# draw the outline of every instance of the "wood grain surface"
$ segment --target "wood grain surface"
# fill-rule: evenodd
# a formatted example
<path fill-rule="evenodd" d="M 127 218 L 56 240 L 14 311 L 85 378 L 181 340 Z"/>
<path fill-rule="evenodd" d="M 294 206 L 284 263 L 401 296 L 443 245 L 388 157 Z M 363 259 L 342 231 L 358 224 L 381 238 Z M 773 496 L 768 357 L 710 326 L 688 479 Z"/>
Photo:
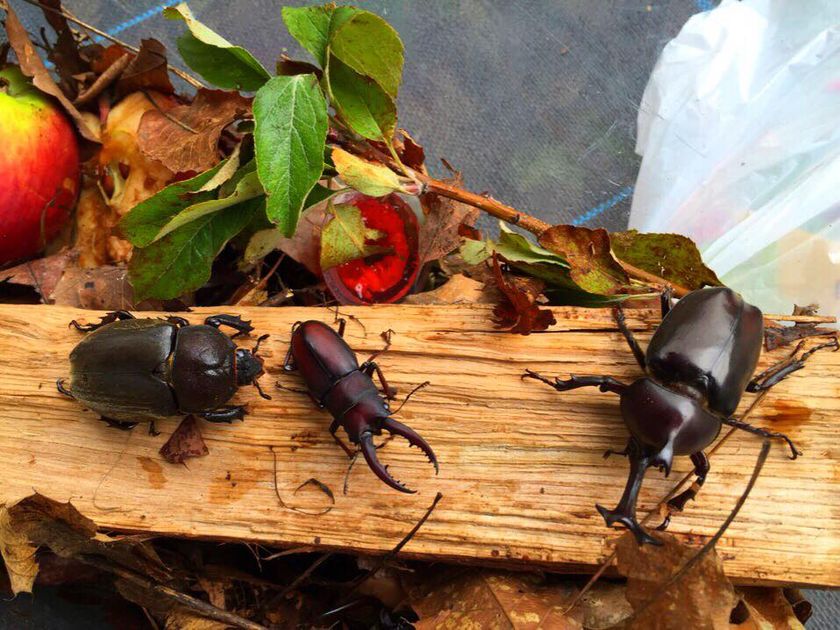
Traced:
<path fill-rule="evenodd" d="M 68 353 L 82 336 L 66 324 L 73 318 L 94 321 L 98 314 L 64 307 L 0 305 L 0 407 L 0 501 L 10 502 L 37 491 L 60 501 L 68 500 L 105 530 L 264 543 L 281 546 L 311 545 L 362 553 L 380 553 L 391 548 L 417 522 L 438 490 L 445 495 L 432 516 L 402 553 L 414 557 L 587 572 L 606 556 L 619 532 L 605 527 L 593 504 L 615 505 L 628 475 L 624 458 L 602 459 L 605 448 L 621 448 L 627 439 L 615 396 L 589 388 L 560 394 L 542 384 L 520 378 L 526 366 L 548 375 L 609 374 L 628 381 L 640 372 L 607 311 L 556 309 L 557 326 L 526 337 L 494 331 L 488 308 L 480 306 L 384 306 L 346 310 L 359 319 L 348 323 L 346 339 L 362 358 L 383 346 L 380 331 L 393 329 L 393 346 L 377 360 L 402 395 L 421 382 L 430 381 L 397 415 L 433 444 L 442 466 L 439 477 L 418 452 L 396 439 L 379 452 L 397 477 L 420 491 L 415 496 L 394 492 L 373 476 L 361 459 L 353 468 L 342 493 L 349 460 L 328 434 L 329 418 L 303 394 L 275 388 L 278 381 L 291 388 L 302 387 L 298 376 L 281 370 L 293 322 L 306 319 L 334 320 L 331 309 L 257 308 L 233 310 L 254 323 L 255 335 L 237 342 L 252 347 L 256 333 L 271 333 L 263 352 L 268 370 L 261 382 L 274 400 L 261 400 L 252 386 L 241 389 L 233 400 L 250 404 L 250 416 L 230 426 L 200 423 L 211 454 L 183 465 L 168 465 L 157 452 L 180 420 L 159 422 L 160 437 L 149 436 L 142 425 L 128 433 L 105 427 L 94 414 L 56 392 L 55 379 L 68 374 Z M 767 395 L 748 421 L 789 433 L 806 455 L 790 462 L 783 444 L 774 444 L 765 469 L 744 509 L 718 546 L 729 575 L 738 582 L 840 586 L 840 353 L 823 352 Z M 711 459 L 712 470 L 699 498 L 673 519 L 670 531 L 697 544 L 715 532 L 743 490 L 760 447 L 759 439 L 738 431 Z M 687 459 L 679 458 L 669 480 L 650 470 L 640 501 L 640 518 L 691 468 Z M 658 320 L 654 313 L 636 312 L 628 320 L 644 344 Z M 335 493 L 335 507 L 326 514 L 312 515 L 330 502 L 313 483 L 297 488 L 314 477 Z M 187 317 L 196 323 L 219 309 L 197 309 Z M 762 357 L 762 366 L 778 360 L 788 349 Z"/>

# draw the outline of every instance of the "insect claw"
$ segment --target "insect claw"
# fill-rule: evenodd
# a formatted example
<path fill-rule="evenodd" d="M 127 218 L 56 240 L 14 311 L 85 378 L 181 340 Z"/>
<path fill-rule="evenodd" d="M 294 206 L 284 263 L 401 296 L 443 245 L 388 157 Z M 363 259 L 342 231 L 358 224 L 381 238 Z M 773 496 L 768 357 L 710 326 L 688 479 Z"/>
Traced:
<path fill-rule="evenodd" d="M 376 448 L 373 441 L 373 434 L 369 431 L 364 431 L 359 438 L 360 449 L 365 459 L 373 473 L 389 486 L 399 491 L 406 493 L 415 493 L 416 491 L 410 489 L 394 478 L 388 471 L 388 466 L 381 463 L 378 459 L 376 452 Z"/>
<path fill-rule="evenodd" d="M 415 431 L 406 425 L 391 418 L 385 418 L 381 425 L 381 429 L 386 430 L 393 435 L 397 435 L 404 438 L 408 441 L 410 446 L 416 446 L 425 454 L 429 461 L 434 467 L 437 475 L 439 472 L 439 467 L 437 459 L 430 445 Z"/>

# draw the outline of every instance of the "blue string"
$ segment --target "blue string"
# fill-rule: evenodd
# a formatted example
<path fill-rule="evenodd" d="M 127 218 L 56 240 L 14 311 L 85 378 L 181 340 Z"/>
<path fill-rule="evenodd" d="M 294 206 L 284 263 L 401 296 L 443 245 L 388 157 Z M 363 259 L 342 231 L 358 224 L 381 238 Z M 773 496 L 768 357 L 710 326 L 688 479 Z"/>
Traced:
<path fill-rule="evenodd" d="M 627 186 L 605 201 L 595 206 L 576 218 L 572 220 L 571 224 L 577 226 L 587 222 L 620 203 L 631 196 L 633 191 L 633 186 Z"/>
<path fill-rule="evenodd" d="M 699 11 L 704 12 L 712 10 L 714 8 L 714 4 L 713 0 L 695 0 L 695 5 Z"/>
<path fill-rule="evenodd" d="M 115 35 L 160 14 L 163 9 L 173 4 L 172 1 L 155 6 L 117 25 L 106 32 L 110 35 Z M 93 42 L 100 43 L 106 39 L 97 35 L 92 38 Z"/>

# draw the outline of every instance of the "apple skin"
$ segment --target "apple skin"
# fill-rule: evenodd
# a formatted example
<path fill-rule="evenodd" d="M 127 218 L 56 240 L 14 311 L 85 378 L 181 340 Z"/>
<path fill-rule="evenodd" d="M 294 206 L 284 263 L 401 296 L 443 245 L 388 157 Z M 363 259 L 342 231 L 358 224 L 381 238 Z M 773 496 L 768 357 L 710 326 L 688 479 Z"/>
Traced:
<path fill-rule="evenodd" d="M 36 89 L 16 66 L 8 66 L 0 71 L 0 165 L 0 265 L 36 254 L 56 235 L 67 222 L 78 194 L 80 177 L 79 148 L 75 130 L 63 113 L 51 99 Z"/>

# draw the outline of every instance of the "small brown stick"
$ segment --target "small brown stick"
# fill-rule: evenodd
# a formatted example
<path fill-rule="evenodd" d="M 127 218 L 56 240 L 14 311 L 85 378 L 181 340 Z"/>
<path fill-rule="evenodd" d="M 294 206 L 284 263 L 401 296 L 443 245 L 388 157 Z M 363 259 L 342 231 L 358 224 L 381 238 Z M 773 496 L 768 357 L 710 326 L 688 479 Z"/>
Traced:
<path fill-rule="evenodd" d="M 751 478 L 732 511 L 713 537 L 699 550 L 677 571 L 663 584 L 657 587 L 657 594 L 643 603 L 629 618 L 620 622 L 621 627 L 629 626 L 631 622 L 652 605 L 666 591 L 685 575 L 714 547 L 737 516 L 745 503 L 755 484 L 765 463 L 771 447 L 770 441 L 765 439 L 755 465 Z"/>
<path fill-rule="evenodd" d="M 230 626 L 247 630 L 268 630 L 265 626 L 255 623 L 186 594 L 153 581 L 133 571 L 109 563 L 95 556 L 82 555 L 77 558 L 83 562 L 106 572 L 111 573 L 144 590 L 197 612 L 200 616 L 226 624 Z"/>
<path fill-rule="evenodd" d="M 278 604 L 290 593 L 311 576 L 316 569 L 334 555 L 331 551 L 322 555 L 317 559 L 300 575 L 291 583 L 260 607 L 262 611 L 267 610 Z"/>
<path fill-rule="evenodd" d="M 94 100 L 112 83 L 119 77 L 131 61 L 131 55 L 125 54 L 120 57 L 109 66 L 94 82 L 90 87 L 79 95 L 72 104 L 78 106 L 82 106 Z"/>
<path fill-rule="evenodd" d="M 35 0 L 23 0 L 26 2 L 43 10 L 57 14 L 95 34 L 121 46 L 126 49 L 139 54 L 139 49 L 89 24 L 82 21 L 65 11 L 54 8 L 43 4 Z M 202 82 L 178 68 L 168 64 L 168 70 L 181 78 L 196 88 L 202 88 L 206 87 Z"/>
<path fill-rule="evenodd" d="M 800 323 L 836 323 L 838 319 L 834 316 L 808 315 L 788 315 L 764 314 L 765 325 L 781 321 Z"/>

